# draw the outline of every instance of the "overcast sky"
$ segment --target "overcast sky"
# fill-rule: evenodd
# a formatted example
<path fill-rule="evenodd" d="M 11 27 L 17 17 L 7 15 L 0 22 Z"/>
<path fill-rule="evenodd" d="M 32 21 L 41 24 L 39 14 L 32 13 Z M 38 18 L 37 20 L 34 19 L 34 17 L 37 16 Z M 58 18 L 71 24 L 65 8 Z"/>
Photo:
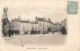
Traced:
<path fill-rule="evenodd" d="M 9 20 L 13 19 L 18 17 L 19 14 L 21 17 L 21 19 L 25 20 L 30 19 L 31 21 L 35 19 L 36 16 L 40 17 L 51 18 L 51 19 L 53 22 L 57 22 L 58 21 L 59 22 L 63 20 L 64 19 L 66 19 L 66 10 L 65 12 L 66 6 L 66 1 L 64 0 L 7 0 L 4 2 L 5 1 L 0 2 L 2 3 L 2 7 L 8 7 L 8 16 Z"/>

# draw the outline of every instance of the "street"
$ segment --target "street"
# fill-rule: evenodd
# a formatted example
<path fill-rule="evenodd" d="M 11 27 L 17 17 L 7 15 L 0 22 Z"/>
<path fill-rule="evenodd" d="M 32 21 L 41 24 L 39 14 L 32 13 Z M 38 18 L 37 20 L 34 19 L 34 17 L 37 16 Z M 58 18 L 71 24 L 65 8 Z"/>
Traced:
<path fill-rule="evenodd" d="M 21 46 L 28 45 L 32 45 L 30 44 L 35 45 L 44 45 L 42 44 L 47 45 L 59 45 L 64 44 L 66 37 L 66 35 L 63 35 L 59 32 L 55 32 L 54 34 L 50 33 L 44 35 L 42 34 L 38 34 L 32 35 L 28 34 L 24 35 L 19 35 L 8 37 L 3 37 L 4 41 L 7 43 L 20 46 L 23 45 Z"/>

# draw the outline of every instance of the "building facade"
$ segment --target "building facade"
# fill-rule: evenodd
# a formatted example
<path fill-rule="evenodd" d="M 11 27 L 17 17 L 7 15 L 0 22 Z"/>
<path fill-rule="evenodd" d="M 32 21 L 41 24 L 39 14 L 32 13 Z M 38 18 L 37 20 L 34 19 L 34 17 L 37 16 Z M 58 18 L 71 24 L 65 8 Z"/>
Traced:
<path fill-rule="evenodd" d="M 43 17 L 44 18 L 40 18 L 36 16 L 35 21 L 30 21 L 29 19 L 27 20 L 21 20 L 20 16 L 18 16 L 18 18 L 13 19 L 10 21 L 8 20 L 7 15 L 7 10 L 9 9 L 5 8 L 4 7 L 3 13 L 4 11 L 2 21 L 2 32 L 5 37 L 7 34 L 13 34 L 11 35 L 16 34 L 45 34 L 51 32 L 61 31 L 59 30 L 64 26 L 67 31 L 67 19 L 66 19 L 62 21 L 60 22 L 62 23 L 60 23 L 56 22 L 58 23 L 53 23 L 50 18 L 47 19 Z"/>
<path fill-rule="evenodd" d="M 55 25 L 53 22 L 52 23 L 50 19 L 46 20 L 46 18 L 40 18 L 36 17 L 35 20 L 35 21 L 24 20 L 20 20 L 22 19 L 18 16 L 18 18 L 13 19 L 10 23 L 10 30 L 12 33 L 12 34 L 16 33 L 17 34 L 43 34 L 54 31 Z"/>

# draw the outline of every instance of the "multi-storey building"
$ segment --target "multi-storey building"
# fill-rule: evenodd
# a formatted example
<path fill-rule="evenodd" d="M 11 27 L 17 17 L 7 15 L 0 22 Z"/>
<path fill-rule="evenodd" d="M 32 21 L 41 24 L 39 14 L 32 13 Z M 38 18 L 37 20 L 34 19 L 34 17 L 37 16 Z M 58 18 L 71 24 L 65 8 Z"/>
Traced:
<path fill-rule="evenodd" d="M 36 17 L 35 21 L 23 20 L 22 21 L 20 17 L 19 17 L 15 19 L 10 22 L 10 30 L 12 30 L 12 32 L 20 34 L 44 34 L 50 32 L 60 31 L 61 27 L 64 26 L 66 28 L 67 27 L 66 22 L 66 20 L 64 20 L 60 23 L 58 23 L 58 22 L 54 24 L 50 19 L 46 20 L 46 18 L 40 18 Z"/>
<path fill-rule="evenodd" d="M 35 21 L 39 22 L 38 23 L 38 30 L 40 34 L 47 33 L 47 28 L 48 30 L 47 24 L 48 26 L 46 19 L 47 18 L 40 18 L 36 17 Z"/>
<path fill-rule="evenodd" d="M 35 21 L 23 20 L 22 21 L 20 17 L 13 19 L 10 23 L 10 31 L 14 32 L 12 34 L 16 33 L 21 34 L 37 34 L 35 33 L 39 34 L 43 34 L 54 31 L 55 26 L 53 22 L 52 23 L 50 19 L 46 20 L 46 18 L 40 18 L 36 17 Z"/>
<path fill-rule="evenodd" d="M 63 26 L 67 29 L 66 19 L 64 20 L 60 23 L 58 23 L 58 22 L 54 24 L 49 17 L 48 19 L 47 19 L 43 17 L 43 18 L 36 17 L 35 20 L 36 21 L 29 21 L 29 19 L 27 20 L 21 20 L 20 16 L 17 16 L 19 17 L 12 20 L 11 19 L 10 23 L 7 17 L 7 9 L 4 8 L 3 12 L 4 11 L 2 22 L 3 24 L 2 23 L 3 27 L 2 26 L 3 30 L 2 31 L 4 36 L 5 36 L 9 33 L 12 34 L 16 33 L 14 34 L 44 34 L 49 32 L 60 31 L 61 27 L 63 27 Z"/>
<path fill-rule="evenodd" d="M 10 27 L 9 32 L 10 30 L 11 34 L 15 34 L 13 33 L 19 34 L 20 32 L 20 23 L 21 19 L 18 15 L 18 18 L 13 19 L 10 23 Z"/>
<path fill-rule="evenodd" d="M 30 30 L 30 24 L 28 20 L 21 20 L 20 25 L 21 25 L 20 30 L 20 34 L 28 34 Z"/>
<path fill-rule="evenodd" d="M 31 27 L 31 34 L 37 34 L 39 29 L 38 28 L 38 22 L 33 21 L 35 22 L 30 21 Z"/>

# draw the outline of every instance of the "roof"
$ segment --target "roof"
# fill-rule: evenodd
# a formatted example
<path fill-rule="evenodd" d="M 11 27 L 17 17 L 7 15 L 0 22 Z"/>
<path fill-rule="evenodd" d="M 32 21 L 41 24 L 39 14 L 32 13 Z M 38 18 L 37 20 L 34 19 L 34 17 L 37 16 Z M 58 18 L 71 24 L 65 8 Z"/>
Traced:
<path fill-rule="evenodd" d="M 51 24 L 54 24 L 52 21 Z"/>
<path fill-rule="evenodd" d="M 19 22 L 24 23 L 28 23 L 30 22 L 26 20 L 22 20 Z"/>
<path fill-rule="evenodd" d="M 38 22 L 34 22 L 32 21 L 29 23 L 34 24 L 38 24 Z"/>
<path fill-rule="evenodd" d="M 44 18 L 37 18 L 38 21 L 45 21 Z"/>
<path fill-rule="evenodd" d="M 11 22 L 21 22 L 18 20 L 14 20 L 16 21 L 12 20 Z"/>
<path fill-rule="evenodd" d="M 22 20 L 20 18 L 16 18 L 11 21 L 12 22 L 20 22 Z"/>

